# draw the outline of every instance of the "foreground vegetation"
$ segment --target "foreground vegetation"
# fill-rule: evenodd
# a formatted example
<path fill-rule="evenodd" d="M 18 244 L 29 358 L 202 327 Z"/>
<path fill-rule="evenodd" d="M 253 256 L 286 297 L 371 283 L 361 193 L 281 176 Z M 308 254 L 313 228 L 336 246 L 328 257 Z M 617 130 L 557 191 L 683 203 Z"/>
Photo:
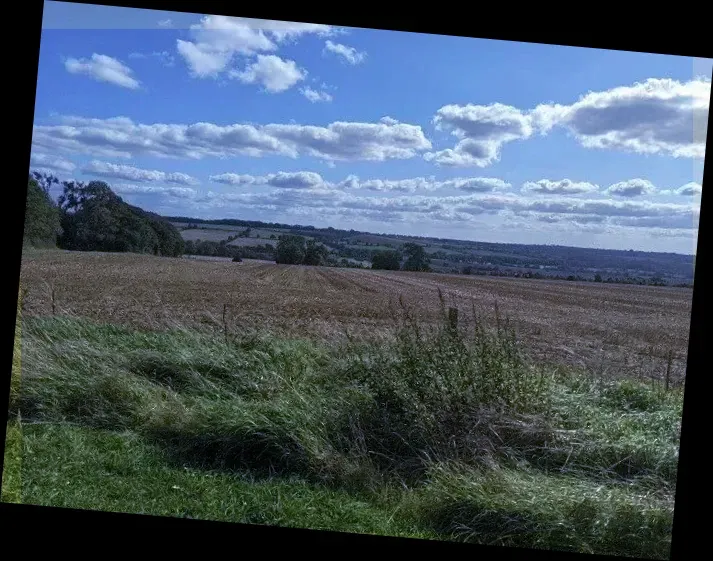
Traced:
<path fill-rule="evenodd" d="M 425 328 L 405 307 L 400 312 L 397 341 L 387 346 L 354 341 L 345 346 L 248 333 L 224 337 L 196 330 L 144 331 L 67 316 L 23 318 L 23 374 L 20 391 L 11 402 L 10 418 L 22 418 L 22 502 L 28 503 L 387 534 L 660 558 L 666 558 L 669 550 L 682 397 L 681 392 L 635 382 L 594 380 L 581 373 L 531 364 L 506 323 L 489 330 L 473 318 L 456 326 L 453 315 L 436 328 Z M 7 445 L 6 462 L 17 454 Z"/>

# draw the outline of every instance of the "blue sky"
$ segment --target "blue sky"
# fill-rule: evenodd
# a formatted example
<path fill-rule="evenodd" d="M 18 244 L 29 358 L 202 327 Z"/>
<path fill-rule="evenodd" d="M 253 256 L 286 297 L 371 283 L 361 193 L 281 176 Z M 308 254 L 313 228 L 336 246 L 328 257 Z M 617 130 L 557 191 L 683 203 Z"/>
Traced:
<path fill-rule="evenodd" d="M 63 179 L 104 180 L 131 203 L 165 214 L 212 218 L 241 218 L 488 241 L 555 244 L 693 253 L 696 241 L 712 60 L 332 26 L 45 2 L 31 167 L 51 171 Z"/>

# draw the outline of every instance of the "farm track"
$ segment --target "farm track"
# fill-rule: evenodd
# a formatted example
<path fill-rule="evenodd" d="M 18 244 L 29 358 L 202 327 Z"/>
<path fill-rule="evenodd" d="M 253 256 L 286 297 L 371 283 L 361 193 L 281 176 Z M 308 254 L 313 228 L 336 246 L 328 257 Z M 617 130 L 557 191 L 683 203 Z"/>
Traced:
<path fill-rule="evenodd" d="M 177 323 L 192 326 L 220 323 L 224 305 L 228 304 L 230 324 L 236 328 L 266 328 L 289 335 L 336 339 L 347 330 L 355 337 L 387 337 L 393 322 L 392 311 L 401 297 L 425 321 L 438 321 L 441 312 L 438 289 L 442 291 L 448 305 L 457 305 L 468 318 L 472 308 L 487 321 L 492 323 L 495 301 L 502 315 L 512 319 L 520 336 L 538 356 L 609 372 L 628 374 L 641 371 L 646 358 L 642 354 L 675 352 L 674 375 L 681 377 L 685 366 L 692 292 L 687 289 L 451 275 L 292 266 L 249 260 L 240 263 L 162 258 L 144 255 L 88 253 L 34 250 L 24 253 L 20 280 L 29 290 L 25 312 L 40 315 L 51 314 L 53 287 L 58 311 L 145 328 L 158 328 Z M 666 369 L 658 359 L 650 361 L 657 376 Z"/>

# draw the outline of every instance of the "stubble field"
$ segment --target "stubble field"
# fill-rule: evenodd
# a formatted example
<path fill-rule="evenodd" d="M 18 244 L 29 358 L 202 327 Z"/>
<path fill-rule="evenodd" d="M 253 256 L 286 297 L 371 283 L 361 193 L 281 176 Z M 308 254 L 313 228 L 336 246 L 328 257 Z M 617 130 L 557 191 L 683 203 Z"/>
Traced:
<path fill-rule="evenodd" d="M 143 255 L 63 252 L 55 250 L 34 251 L 24 254 L 20 282 L 28 290 L 24 310 L 31 315 L 65 313 L 142 328 L 165 328 L 173 325 L 210 327 L 236 334 L 248 330 L 270 331 L 282 335 L 340 341 L 348 334 L 358 339 L 390 338 L 395 312 L 404 304 L 427 323 L 439 321 L 442 310 L 438 289 L 444 294 L 447 306 L 457 307 L 465 320 L 474 312 L 487 323 L 494 323 L 496 304 L 501 317 L 508 317 L 521 338 L 538 359 L 584 367 L 600 376 L 664 377 L 668 369 L 673 384 L 684 377 L 692 293 L 690 289 L 523 279 L 514 279 L 282 265 L 258 261 L 233 262 L 161 258 Z"/>

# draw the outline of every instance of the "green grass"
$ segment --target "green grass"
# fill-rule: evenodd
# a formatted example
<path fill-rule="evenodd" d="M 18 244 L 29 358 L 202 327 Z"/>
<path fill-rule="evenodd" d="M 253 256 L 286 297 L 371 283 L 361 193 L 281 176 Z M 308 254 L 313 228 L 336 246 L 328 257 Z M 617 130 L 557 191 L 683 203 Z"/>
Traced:
<path fill-rule="evenodd" d="M 428 537 L 428 533 L 392 520 L 388 506 L 375 505 L 345 493 L 320 487 L 296 478 L 279 478 L 256 480 L 248 474 L 230 474 L 170 466 L 162 454 L 131 432 L 115 433 L 78 427 L 43 425 L 25 427 L 24 444 L 23 502 L 30 504 L 214 520 L 260 524 L 270 524 L 362 533 Z"/>
<path fill-rule="evenodd" d="M 22 426 L 18 419 L 10 418 L 6 426 L 6 437 L 2 478 L 2 491 L 0 495 L 0 502 L 21 503 L 22 433 Z M 9 402 L 10 411 L 16 409 L 20 394 L 20 384 L 22 349 L 21 312 L 24 292 L 21 288 L 17 309 L 12 362 Z"/>
<path fill-rule="evenodd" d="M 11 403 L 11 416 L 21 418 L 6 443 L 6 462 L 12 469 L 22 459 L 22 501 L 35 504 L 286 525 L 401 536 L 438 538 L 660 558 L 668 557 L 682 397 L 681 389 L 667 392 L 631 381 L 604 382 L 531 364 L 507 325 L 490 332 L 476 322 L 455 330 L 446 326 L 426 331 L 406 314 L 395 343 L 382 347 L 361 343 L 335 348 L 311 342 L 253 336 L 228 339 L 206 332 L 183 330 L 145 332 L 68 317 L 23 319 L 23 376 L 19 393 Z"/>

